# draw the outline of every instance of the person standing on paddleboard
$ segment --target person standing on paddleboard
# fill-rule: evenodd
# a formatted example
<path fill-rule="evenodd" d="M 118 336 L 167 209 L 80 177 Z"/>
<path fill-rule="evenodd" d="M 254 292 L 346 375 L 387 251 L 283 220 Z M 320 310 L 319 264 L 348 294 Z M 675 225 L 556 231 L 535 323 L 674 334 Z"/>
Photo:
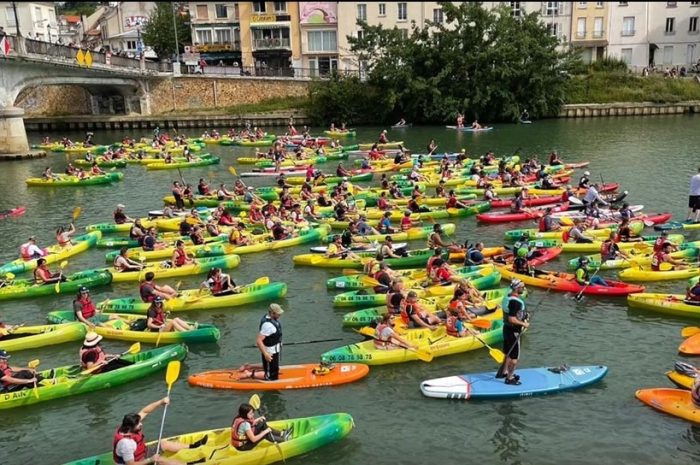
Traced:
<path fill-rule="evenodd" d="M 259 333 L 256 341 L 256 345 L 261 352 L 265 380 L 277 380 L 279 376 L 279 370 L 280 358 L 282 347 L 282 327 L 279 318 L 285 312 L 280 305 L 274 303 L 269 306 L 268 313 L 260 321 Z"/>
<path fill-rule="evenodd" d="M 698 173 L 693 176 L 690 181 L 690 189 L 688 206 L 689 208 L 687 217 L 686 222 L 691 222 L 691 221 L 695 223 L 700 222 L 700 168 L 698 168 Z"/>
<path fill-rule="evenodd" d="M 525 285 L 520 279 L 514 279 L 510 285 L 511 290 L 504 300 L 502 307 L 504 320 L 503 329 L 503 350 L 506 354 L 506 357 L 503 368 L 503 373 L 505 377 L 505 384 L 513 385 L 517 385 L 521 384 L 519 376 L 515 374 L 515 370 L 520 354 L 520 337 L 525 328 L 529 328 L 528 315 L 525 309 L 525 303 L 521 296 L 525 289 Z"/>

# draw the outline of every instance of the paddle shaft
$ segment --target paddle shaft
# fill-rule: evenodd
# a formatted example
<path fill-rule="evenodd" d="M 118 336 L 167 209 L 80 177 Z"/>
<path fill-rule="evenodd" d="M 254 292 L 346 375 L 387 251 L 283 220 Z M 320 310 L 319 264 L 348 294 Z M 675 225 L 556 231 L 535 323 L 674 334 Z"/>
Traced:
<path fill-rule="evenodd" d="M 590 277 L 587 284 L 584 286 L 574 298 L 576 301 L 580 301 L 582 297 L 583 293 L 591 284 L 591 279 L 597 275 L 601 268 L 599 266 Z"/>
<path fill-rule="evenodd" d="M 160 445 L 163 433 L 164 428 L 164 424 L 167 412 L 168 405 L 167 403 L 164 407 L 160 428 L 157 445 L 156 454 L 156 455 L 159 454 L 160 450 Z M 168 385 L 167 396 L 168 398 L 170 395 L 172 385 Z"/>
<path fill-rule="evenodd" d="M 328 339 L 311 340 L 305 341 L 289 342 L 285 342 L 284 345 L 301 345 L 318 343 L 325 342 L 331 342 L 340 341 L 343 339 L 341 338 L 330 338 Z M 248 346 L 244 346 L 244 348 L 257 348 L 257 346 L 255 345 L 246 345 Z"/>

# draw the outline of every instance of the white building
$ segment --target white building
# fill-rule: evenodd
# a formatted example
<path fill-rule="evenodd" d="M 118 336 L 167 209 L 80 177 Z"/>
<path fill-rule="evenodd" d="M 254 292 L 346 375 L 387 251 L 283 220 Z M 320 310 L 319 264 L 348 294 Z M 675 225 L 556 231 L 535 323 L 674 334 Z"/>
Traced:
<path fill-rule="evenodd" d="M 648 33 L 649 49 L 649 61 L 660 67 L 675 65 L 681 66 L 695 63 L 700 57 L 700 50 L 697 46 L 700 42 L 700 1 L 693 2 L 649 2 L 649 16 L 650 20 Z"/>
<path fill-rule="evenodd" d="M 299 15 L 302 68 L 307 70 L 309 75 L 326 75 L 338 69 L 339 56 L 338 51 L 338 2 L 299 2 Z"/>
<path fill-rule="evenodd" d="M 55 11 L 54 2 L 0 2 L 0 25 L 8 35 L 16 35 L 18 28 L 20 35 L 37 40 L 51 42 L 56 42 L 59 37 L 59 31 Z"/>
<path fill-rule="evenodd" d="M 121 54 L 131 57 L 137 57 L 142 51 L 147 58 L 155 58 L 155 54 L 149 48 L 142 46 L 141 31 L 146 23 L 151 12 L 155 6 L 155 2 L 113 2 L 108 6 L 100 6 L 86 21 L 88 29 L 88 36 L 94 37 L 93 49 L 103 48 L 109 50 L 114 54 Z"/>

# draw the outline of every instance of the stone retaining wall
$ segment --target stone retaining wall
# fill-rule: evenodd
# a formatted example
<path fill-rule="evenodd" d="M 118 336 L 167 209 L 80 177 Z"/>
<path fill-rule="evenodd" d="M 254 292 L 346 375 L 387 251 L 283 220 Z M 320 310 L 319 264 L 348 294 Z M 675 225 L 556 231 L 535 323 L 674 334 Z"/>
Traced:
<path fill-rule="evenodd" d="M 679 114 L 690 113 L 700 113 L 700 101 L 687 101 L 675 103 L 663 104 L 650 102 L 630 103 L 628 102 L 604 104 L 569 104 L 562 107 L 559 117 L 564 118 L 596 117 L 619 116 L 649 116 Z"/>
<path fill-rule="evenodd" d="M 25 116 L 46 116 L 69 115 L 83 115 L 90 114 L 92 110 L 90 98 L 90 93 L 83 87 L 76 85 L 63 85 L 61 86 L 44 86 L 30 87 L 21 91 L 15 102 L 15 106 L 25 109 Z"/>

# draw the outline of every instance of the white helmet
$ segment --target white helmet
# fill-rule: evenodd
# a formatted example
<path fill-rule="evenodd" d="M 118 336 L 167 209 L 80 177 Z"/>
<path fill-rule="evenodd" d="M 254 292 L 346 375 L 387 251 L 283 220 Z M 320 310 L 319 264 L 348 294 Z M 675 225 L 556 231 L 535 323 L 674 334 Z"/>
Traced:
<path fill-rule="evenodd" d="M 590 172 L 589 171 L 585 171 L 584 174 L 586 176 L 590 176 Z"/>

